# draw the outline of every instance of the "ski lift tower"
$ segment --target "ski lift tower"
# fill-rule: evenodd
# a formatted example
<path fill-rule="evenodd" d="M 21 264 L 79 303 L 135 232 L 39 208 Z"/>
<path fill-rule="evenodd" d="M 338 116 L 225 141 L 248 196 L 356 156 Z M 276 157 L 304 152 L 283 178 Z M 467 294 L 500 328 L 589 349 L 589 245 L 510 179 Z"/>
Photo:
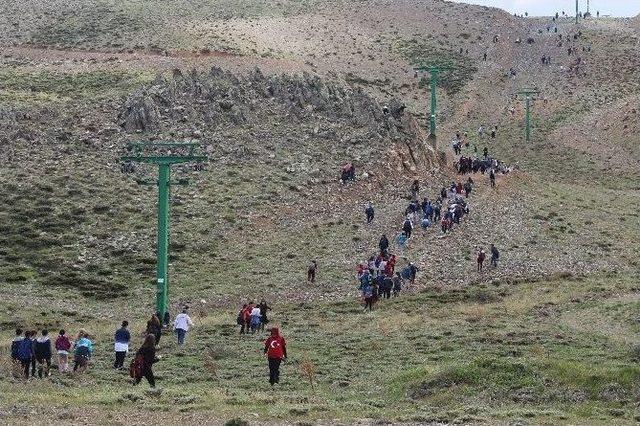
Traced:
<path fill-rule="evenodd" d="M 530 142 L 531 131 L 530 118 L 530 113 L 531 101 L 536 99 L 534 98 L 540 94 L 539 90 L 535 88 L 523 88 L 518 91 L 516 95 L 522 96 L 525 101 L 525 138 L 527 142 Z"/>
<path fill-rule="evenodd" d="M 438 66 L 434 65 L 426 65 L 422 64 L 413 68 L 416 71 L 426 71 L 430 73 L 431 79 L 431 106 L 429 119 L 430 127 L 430 135 L 428 136 L 435 138 L 436 136 L 436 118 L 437 96 L 437 87 L 439 79 L 440 72 L 452 69 L 451 67 Z"/>
<path fill-rule="evenodd" d="M 157 181 L 137 179 L 137 184 L 148 185 L 157 185 L 158 191 L 157 267 L 156 282 L 157 287 L 156 304 L 156 310 L 161 315 L 160 320 L 162 321 L 167 311 L 168 305 L 168 261 L 169 239 L 169 209 L 170 187 L 178 185 L 187 185 L 189 180 L 181 179 L 171 182 L 171 166 L 178 164 L 187 165 L 191 164 L 194 171 L 204 171 L 204 164 L 208 159 L 199 143 L 144 142 L 128 143 L 126 155 L 121 157 L 123 173 L 134 173 L 136 169 L 135 163 L 158 165 L 158 177 Z"/>

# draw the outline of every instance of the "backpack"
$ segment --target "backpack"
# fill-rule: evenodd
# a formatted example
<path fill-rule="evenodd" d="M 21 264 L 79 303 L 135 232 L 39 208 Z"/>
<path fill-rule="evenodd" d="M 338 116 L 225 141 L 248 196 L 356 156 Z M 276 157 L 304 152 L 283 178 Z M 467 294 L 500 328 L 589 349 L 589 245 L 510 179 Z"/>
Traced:
<path fill-rule="evenodd" d="M 236 321 L 238 325 L 243 325 L 244 323 L 244 321 L 243 310 L 240 310 L 237 317 Z"/>
<path fill-rule="evenodd" d="M 142 373 L 144 365 L 144 356 L 141 354 L 137 354 L 131 362 L 129 370 L 129 374 L 131 378 L 138 378 L 142 377 Z"/>

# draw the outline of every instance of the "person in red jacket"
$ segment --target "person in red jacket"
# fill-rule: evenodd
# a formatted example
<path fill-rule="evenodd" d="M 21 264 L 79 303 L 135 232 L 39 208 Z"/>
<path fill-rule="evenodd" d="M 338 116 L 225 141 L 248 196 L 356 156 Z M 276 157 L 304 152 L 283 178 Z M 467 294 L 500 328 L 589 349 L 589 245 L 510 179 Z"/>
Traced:
<path fill-rule="evenodd" d="M 264 352 L 268 359 L 270 377 L 269 381 L 272 386 L 276 383 L 279 383 L 279 377 L 280 373 L 279 369 L 282 360 L 287 358 L 286 345 L 285 339 L 281 336 L 277 327 L 273 327 L 271 330 L 271 336 L 265 341 Z"/>

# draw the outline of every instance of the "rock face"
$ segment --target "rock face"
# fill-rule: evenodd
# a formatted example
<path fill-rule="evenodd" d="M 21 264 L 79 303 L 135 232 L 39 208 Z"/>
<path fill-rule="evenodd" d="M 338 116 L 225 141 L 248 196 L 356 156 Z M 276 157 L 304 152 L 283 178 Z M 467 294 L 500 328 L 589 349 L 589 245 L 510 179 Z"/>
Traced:
<path fill-rule="evenodd" d="M 246 145 L 247 133 L 268 131 L 264 141 L 277 143 L 284 133 L 297 140 L 323 140 L 323 146 L 345 151 L 343 160 L 351 162 L 355 146 L 358 157 L 365 159 L 370 154 L 391 151 L 397 153 L 399 164 L 410 163 L 404 169 L 431 168 L 436 162 L 435 151 L 426 144 L 426 139 L 413 118 L 405 112 L 403 103 L 393 99 L 388 106 L 382 106 L 360 90 L 353 90 L 311 74 L 266 76 L 257 68 L 245 76 L 238 76 L 215 67 L 206 72 L 174 70 L 172 78 L 158 77 L 153 84 L 135 91 L 127 98 L 119 115 L 119 123 L 128 132 L 142 133 L 150 138 L 172 137 L 209 140 L 224 132 L 226 137 L 236 141 L 240 145 Z"/>

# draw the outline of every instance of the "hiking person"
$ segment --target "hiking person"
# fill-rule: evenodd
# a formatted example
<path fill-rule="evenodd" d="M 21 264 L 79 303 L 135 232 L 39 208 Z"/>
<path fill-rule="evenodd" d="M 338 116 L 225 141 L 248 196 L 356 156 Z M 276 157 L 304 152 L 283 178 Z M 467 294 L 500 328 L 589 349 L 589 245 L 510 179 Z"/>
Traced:
<path fill-rule="evenodd" d="M 379 242 L 380 255 L 384 257 L 386 254 L 388 250 L 389 246 L 389 241 L 386 235 L 387 234 L 382 234 L 382 235 Z"/>
<path fill-rule="evenodd" d="M 161 336 L 162 330 L 162 326 L 158 314 L 153 314 L 150 319 L 147 323 L 146 328 L 146 334 L 150 334 L 154 335 L 156 345 L 158 344 Z"/>
<path fill-rule="evenodd" d="M 411 195 L 411 200 L 417 201 L 418 200 L 419 192 L 419 180 L 417 179 L 415 179 L 412 184 L 410 189 Z"/>
<path fill-rule="evenodd" d="M 499 253 L 498 249 L 493 245 L 495 244 L 491 244 L 490 247 L 491 256 L 490 265 L 493 267 L 497 267 L 497 265 L 499 258 Z"/>
<path fill-rule="evenodd" d="M 495 174 L 493 169 L 491 169 L 489 175 L 490 182 L 490 186 L 493 188 L 495 188 L 496 184 L 496 179 Z"/>
<path fill-rule="evenodd" d="M 73 373 L 77 372 L 81 373 L 85 371 L 89 361 L 93 352 L 93 342 L 89 338 L 89 334 L 83 329 L 81 329 L 78 334 L 78 336 L 74 346 L 74 360 Z"/>
<path fill-rule="evenodd" d="M 483 267 L 483 263 L 485 259 L 486 256 L 484 251 L 485 250 L 481 249 L 478 251 L 477 258 L 477 271 L 480 272 L 482 271 Z"/>
<path fill-rule="evenodd" d="M 362 288 L 362 295 L 365 303 L 364 308 L 365 312 L 367 309 L 370 311 L 374 310 L 373 309 L 374 301 L 374 294 L 373 287 L 374 287 L 372 283 L 365 285 Z"/>
<path fill-rule="evenodd" d="M 403 250 L 408 248 L 407 241 L 408 243 L 408 238 L 405 232 L 404 231 L 400 233 L 399 233 L 396 238 L 396 242 L 399 248 L 403 249 Z"/>
<path fill-rule="evenodd" d="M 22 329 L 18 328 L 15 332 L 15 336 L 11 344 L 11 355 L 12 363 L 18 365 L 19 363 L 18 351 L 19 351 L 20 344 L 23 339 L 22 333 L 23 333 Z"/>
<path fill-rule="evenodd" d="M 406 218 L 403 224 L 402 230 L 403 230 L 407 238 L 410 238 L 413 229 L 413 225 L 410 219 L 408 218 Z"/>
<path fill-rule="evenodd" d="M 313 284 L 315 283 L 316 274 L 317 270 L 317 261 L 313 260 L 309 266 L 308 269 L 307 278 L 307 282 Z"/>
<path fill-rule="evenodd" d="M 409 273 L 409 279 L 411 284 L 413 285 L 415 282 L 418 270 L 419 270 L 417 266 L 415 266 L 411 261 L 408 265 Z"/>
<path fill-rule="evenodd" d="M 244 309 L 242 312 L 242 317 L 244 324 L 244 333 L 248 333 L 250 329 L 251 317 L 251 313 L 253 309 L 254 305 L 253 301 L 251 301 L 246 305 L 245 305 Z"/>
<path fill-rule="evenodd" d="M 68 356 L 70 350 L 72 346 L 71 342 L 68 338 L 64 329 L 60 330 L 55 342 L 55 348 L 57 352 L 58 356 L 58 368 L 60 373 L 65 373 L 69 371 Z"/>
<path fill-rule="evenodd" d="M 374 207 L 371 201 L 370 201 L 366 204 L 365 209 L 366 221 L 368 224 L 372 222 L 374 218 L 375 214 L 375 212 Z"/>
<path fill-rule="evenodd" d="M 428 228 L 431 226 L 431 222 L 429 218 L 426 215 L 421 221 L 421 227 L 426 230 Z"/>
<path fill-rule="evenodd" d="M 241 326 L 239 335 L 240 334 L 245 334 L 245 325 L 246 323 L 244 318 L 244 314 L 247 307 L 247 304 L 243 304 L 243 305 L 239 312 L 238 313 L 236 321 L 237 324 Z"/>
<path fill-rule="evenodd" d="M 252 334 L 254 334 L 256 330 L 258 330 L 260 326 L 261 320 L 261 319 L 260 309 L 258 305 L 254 306 L 251 312 L 251 319 L 250 326 Z"/>
<path fill-rule="evenodd" d="M 158 361 L 159 361 L 160 357 L 156 355 L 156 344 L 154 334 L 147 334 L 143 344 L 137 352 L 129 372 L 134 379 L 133 385 L 139 384 L 143 377 L 146 378 L 151 388 L 155 388 L 155 378 L 152 369 L 153 364 Z"/>
<path fill-rule="evenodd" d="M 48 330 L 44 329 L 41 333 L 41 337 L 36 340 L 34 353 L 38 366 L 38 378 L 48 377 L 50 374 L 51 360 L 52 354 L 51 343 L 50 339 L 48 335 Z"/>
<path fill-rule="evenodd" d="M 177 315 L 174 321 L 174 330 L 176 333 L 179 346 L 183 345 L 187 333 L 190 327 L 195 326 L 188 314 L 188 307 L 184 307 L 181 313 Z"/>
<path fill-rule="evenodd" d="M 464 188 L 465 196 L 467 199 L 472 191 L 472 184 L 468 181 L 463 185 Z"/>
<path fill-rule="evenodd" d="M 286 343 L 285 339 L 281 336 L 277 327 L 274 327 L 270 329 L 271 333 L 269 338 L 265 340 L 264 353 L 267 357 L 269 370 L 269 382 L 272 386 L 277 383 L 279 383 L 280 377 L 280 365 L 282 360 L 287 358 Z"/>
<path fill-rule="evenodd" d="M 380 286 L 380 290 L 383 298 L 390 299 L 391 297 L 391 293 L 393 289 L 393 281 L 391 277 L 387 276 L 383 276 L 383 278 Z"/>
<path fill-rule="evenodd" d="M 17 359 L 20 363 L 25 379 L 29 379 L 29 372 L 31 364 L 33 353 L 32 343 L 30 338 L 31 334 L 31 331 L 25 331 L 24 336 L 19 342 L 16 353 Z"/>
<path fill-rule="evenodd" d="M 267 317 L 267 311 L 272 309 L 271 308 L 271 307 L 267 305 L 266 301 L 263 298 L 260 303 L 257 305 L 259 308 L 261 317 L 260 330 L 260 331 L 264 331 L 264 327 L 269 321 Z"/>
<path fill-rule="evenodd" d="M 114 348 L 115 354 L 114 369 L 120 370 L 124 368 L 123 364 L 127 353 L 129 349 L 130 336 L 130 332 L 127 328 L 129 324 L 126 320 L 121 323 L 121 328 L 115 331 L 114 340 Z"/>
<path fill-rule="evenodd" d="M 393 296 L 396 297 L 399 295 L 402 289 L 402 283 L 403 281 L 399 271 L 398 271 L 392 279 L 393 283 Z"/>
<path fill-rule="evenodd" d="M 485 159 L 488 157 L 488 148 L 485 146 L 483 149 L 483 155 Z"/>

